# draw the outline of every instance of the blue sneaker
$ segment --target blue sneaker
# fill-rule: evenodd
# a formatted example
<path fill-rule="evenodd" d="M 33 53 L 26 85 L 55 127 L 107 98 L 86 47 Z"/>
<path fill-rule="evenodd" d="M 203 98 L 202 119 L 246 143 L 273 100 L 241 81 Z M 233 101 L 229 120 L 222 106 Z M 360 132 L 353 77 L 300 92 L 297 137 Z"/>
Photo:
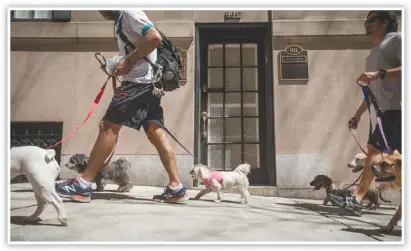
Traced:
<path fill-rule="evenodd" d="M 76 178 L 72 179 L 70 179 L 66 181 L 59 184 L 56 184 L 56 191 L 57 193 L 60 197 L 70 199 L 74 201 L 86 203 L 90 202 L 91 200 L 92 187 L 91 186 L 87 186 L 85 187 L 81 185 L 79 180 Z"/>
<path fill-rule="evenodd" d="M 153 200 L 158 202 L 175 203 L 182 203 L 186 201 L 187 199 L 186 194 L 186 190 L 184 186 L 183 186 L 178 190 L 173 190 L 167 186 L 167 187 L 162 194 L 153 196 Z"/>

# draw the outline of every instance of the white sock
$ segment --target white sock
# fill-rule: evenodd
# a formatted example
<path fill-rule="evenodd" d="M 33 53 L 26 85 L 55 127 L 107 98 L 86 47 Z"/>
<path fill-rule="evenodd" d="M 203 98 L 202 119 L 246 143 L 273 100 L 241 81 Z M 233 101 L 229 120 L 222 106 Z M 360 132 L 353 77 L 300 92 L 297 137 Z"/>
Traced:
<path fill-rule="evenodd" d="M 81 182 L 79 182 L 82 187 L 82 188 L 86 188 L 92 186 L 92 183 L 85 180 L 81 177 L 80 177 L 77 179 Z"/>
<path fill-rule="evenodd" d="M 176 190 L 178 190 L 182 188 L 183 186 L 181 182 L 177 187 L 173 187 L 170 185 L 169 184 L 169 188 L 175 191 Z"/>

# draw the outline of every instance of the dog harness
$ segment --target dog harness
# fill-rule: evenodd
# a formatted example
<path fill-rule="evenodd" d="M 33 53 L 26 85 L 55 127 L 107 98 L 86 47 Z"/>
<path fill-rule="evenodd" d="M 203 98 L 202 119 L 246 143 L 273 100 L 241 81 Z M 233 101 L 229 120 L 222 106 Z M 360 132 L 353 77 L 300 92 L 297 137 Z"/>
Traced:
<path fill-rule="evenodd" d="M 204 186 L 209 187 L 210 184 L 213 179 L 214 179 L 221 184 L 222 182 L 222 180 L 221 173 L 217 171 L 211 171 L 211 172 L 210 176 L 206 179 L 202 179 L 204 180 L 202 182 L 206 185 Z"/>

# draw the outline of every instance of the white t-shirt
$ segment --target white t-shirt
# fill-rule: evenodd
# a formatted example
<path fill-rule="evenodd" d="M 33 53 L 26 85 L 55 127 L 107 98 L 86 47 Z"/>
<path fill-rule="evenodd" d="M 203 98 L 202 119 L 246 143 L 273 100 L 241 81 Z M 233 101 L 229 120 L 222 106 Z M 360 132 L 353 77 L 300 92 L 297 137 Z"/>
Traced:
<path fill-rule="evenodd" d="M 137 42 L 142 39 L 146 30 L 149 28 L 154 26 L 143 11 L 134 10 L 132 11 L 120 11 L 119 18 L 122 14 L 121 21 L 121 28 L 123 33 L 134 46 L 136 46 Z M 145 59 L 141 59 L 132 67 L 131 71 L 127 74 L 122 76 L 122 81 L 129 81 L 139 83 L 153 83 L 153 70 L 151 66 Z M 118 56 L 126 56 L 125 47 L 126 43 L 122 41 L 117 31 L 118 27 L 117 21 L 116 20 L 115 30 L 115 34 L 117 41 L 119 49 Z M 152 63 L 156 62 L 157 58 L 157 48 L 153 52 L 146 56 Z M 128 53 L 131 53 L 134 49 L 128 45 Z"/>

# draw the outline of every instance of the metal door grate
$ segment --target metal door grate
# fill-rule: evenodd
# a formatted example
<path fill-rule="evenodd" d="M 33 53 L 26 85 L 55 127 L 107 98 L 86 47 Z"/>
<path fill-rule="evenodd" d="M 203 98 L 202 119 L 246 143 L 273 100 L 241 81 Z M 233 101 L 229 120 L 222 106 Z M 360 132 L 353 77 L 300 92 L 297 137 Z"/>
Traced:
<path fill-rule="evenodd" d="M 221 43 L 221 44 L 208 44 L 208 72 L 207 95 L 207 139 L 208 163 L 211 168 L 218 170 L 231 170 L 241 163 L 248 162 L 254 168 L 259 168 L 259 117 L 258 60 L 257 44 L 253 43 Z"/>

